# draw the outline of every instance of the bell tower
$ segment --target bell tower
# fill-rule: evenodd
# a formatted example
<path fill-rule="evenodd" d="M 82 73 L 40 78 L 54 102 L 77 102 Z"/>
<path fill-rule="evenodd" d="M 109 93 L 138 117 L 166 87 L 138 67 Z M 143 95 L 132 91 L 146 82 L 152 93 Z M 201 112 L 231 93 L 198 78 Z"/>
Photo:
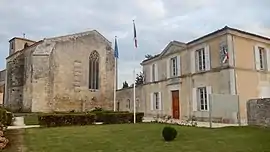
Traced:
<path fill-rule="evenodd" d="M 16 37 L 12 38 L 9 42 L 10 47 L 9 48 L 9 55 L 11 55 L 16 52 L 21 50 L 29 46 L 30 46 L 35 43 L 35 41 L 24 38 Z"/>

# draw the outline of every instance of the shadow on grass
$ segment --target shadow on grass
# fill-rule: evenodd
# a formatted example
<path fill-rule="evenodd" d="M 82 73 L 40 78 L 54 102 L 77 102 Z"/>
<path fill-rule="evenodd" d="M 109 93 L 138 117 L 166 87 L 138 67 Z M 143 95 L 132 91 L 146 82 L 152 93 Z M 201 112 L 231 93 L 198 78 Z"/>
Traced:
<path fill-rule="evenodd" d="M 3 151 L 4 152 L 26 152 L 26 147 L 24 145 L 23 137 L 25 132 L 25 129 L 15 129 L 13 130 L 8 130 L 5 132 L 5 136 L 9 139 L 9 142 L 7 146 Z"/>

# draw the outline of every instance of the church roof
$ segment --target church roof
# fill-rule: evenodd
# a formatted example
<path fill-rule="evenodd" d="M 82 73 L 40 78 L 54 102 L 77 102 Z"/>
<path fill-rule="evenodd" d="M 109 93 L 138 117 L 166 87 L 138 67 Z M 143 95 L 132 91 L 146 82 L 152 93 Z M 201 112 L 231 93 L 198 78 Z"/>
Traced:
<path fill-rule="evenodd" d="M 10 55 L 5 59 L 8 59 L 13 56 L 24 51 L 24 50 L 29 49 L 33 47 L 36 47 L 34 52 L 32 53 L 35 55 L 40 54 L 38 55 L 44 54 L 48 54 L 53 50 L 56 43 L 57 42 L 63 41 L 67 41 L 71 39 L 75 39 L 81 37 L 92 34 L 96 34 L 100 36 L 104 41 L 110 45 L 111 45 L 111 42 L 107 39 L 101 34 L 96 30 L 93 30 L 89 31 L 82 32 L 66 35 L 54 37 L 48 38 L 44 38 L 44 39 L 37 42 L 30 40 L 22 38 L 20 38 L 16 37 L 10 40 L 10 41 L 16 38 L 18 39 L 22 39 L 30 41 L 35 42 L 35 43 L 26 48 L 25 48 Z"/>

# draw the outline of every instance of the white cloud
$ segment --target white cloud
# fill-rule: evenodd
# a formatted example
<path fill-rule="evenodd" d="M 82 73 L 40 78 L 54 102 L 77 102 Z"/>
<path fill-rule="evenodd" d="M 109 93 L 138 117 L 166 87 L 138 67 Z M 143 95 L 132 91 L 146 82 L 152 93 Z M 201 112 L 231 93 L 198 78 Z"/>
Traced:
<path fill-rule="evenodd" d="M 38 40 L 47 37 L 55 36 L 92 29 L 96 29 L 111 41 L 113 41 L 114 36 L 117 35 L 119 40 L 119 85 L 125 80 L 132 82 L 132 70 L 135 66 L 137 71 L 141 69 L 139 64 L 144 58 L 144 54 L 157 54 L 172 40 L 177 40 L 186 42 L 213 31 L 221 28 L 226 25 L 268 36 L 270 36 L 270 18 L 266 15 L 270 13 L 270 0 L 260 0 L 260 2 L 253 0 L 177 0 L 105 0 L 101 1 L 97 0 L 82 0 L 78 1 L 72 0 L 49 0 L 45 1 L 27 0 L 20 0 L 15 3 L 9 0 L 0 0 L 0 7 L 0 69 L 5 68 L 5 59 L 8 54 L 8 40 L 15 36 L 22 36 L 22 33 L 26 33 L 27 38 Z M 139 48 L 136 52 L 136 59 L 134 62 L 132 52 L 134 52 L 132 19 L 136 19 L 136 24 L 138 35 Z"/>

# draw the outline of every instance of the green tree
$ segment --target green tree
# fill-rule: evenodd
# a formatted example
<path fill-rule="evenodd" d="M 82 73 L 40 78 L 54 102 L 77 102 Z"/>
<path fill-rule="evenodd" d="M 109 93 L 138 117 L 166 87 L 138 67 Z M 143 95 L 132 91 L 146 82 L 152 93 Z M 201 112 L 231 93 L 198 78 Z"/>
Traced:
<path fill-rule="evenodd" d="M 126 81 L 123 83 L 123 87 L 121 88 L 128 88 L 129 86 L 127 82 Z"/>

